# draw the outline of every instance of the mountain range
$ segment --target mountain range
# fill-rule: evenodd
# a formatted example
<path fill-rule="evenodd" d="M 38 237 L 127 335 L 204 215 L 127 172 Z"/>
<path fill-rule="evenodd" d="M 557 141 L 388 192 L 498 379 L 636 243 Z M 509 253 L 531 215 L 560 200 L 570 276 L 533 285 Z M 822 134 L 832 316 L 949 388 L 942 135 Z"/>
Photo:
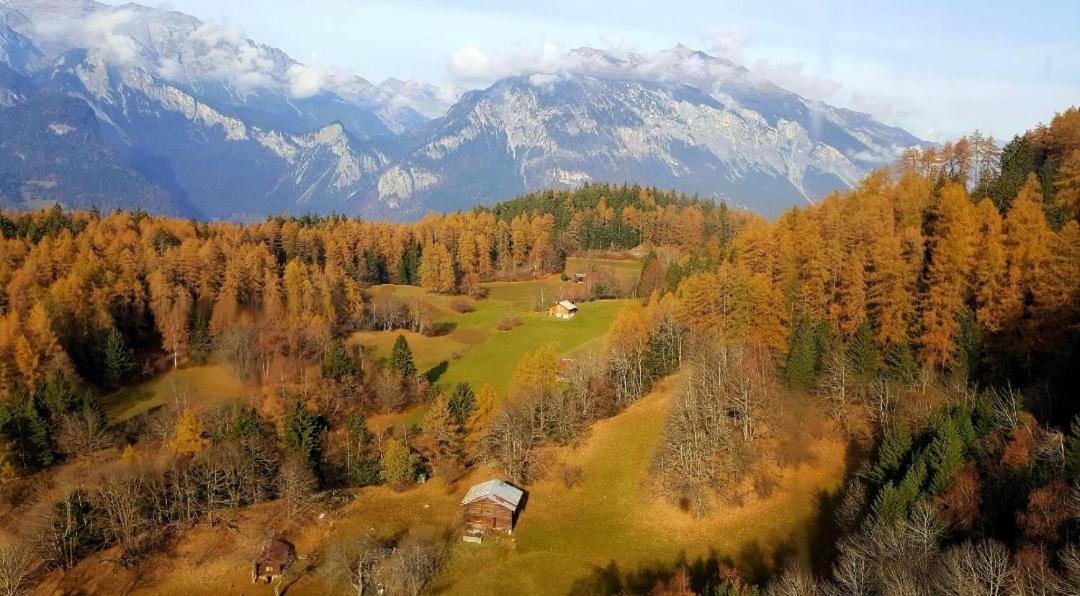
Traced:
<path fill-rule="evenodd" d="M 177 12 L 131 4 L 113 7 L 88 0 L 0 0 L 0 206 L 27 208 L 58 202 L 70 208 L 128 208 L 208 219 L 251 219 L 284 212 L 340 213 L 398 220 L 489 203 L 530 191 L 599 182 L 628 182 L 681 190 L 771 215 L 856 183 L 869 170 L 894 160 L 900 149 L 925 143 L 902 129 L 883 125 L 869 115 L 802 98 L 727 60 L 681 46 L 649 56 L 582 48 L 566 53 L 558 67 L 504 77 L 488 87 L 460 93 L 419 82 L 390 79 L 376 85 L 358 76 L 331 74 L 298 62 L 282 51 L 247 39 L 240 31 Z"/>

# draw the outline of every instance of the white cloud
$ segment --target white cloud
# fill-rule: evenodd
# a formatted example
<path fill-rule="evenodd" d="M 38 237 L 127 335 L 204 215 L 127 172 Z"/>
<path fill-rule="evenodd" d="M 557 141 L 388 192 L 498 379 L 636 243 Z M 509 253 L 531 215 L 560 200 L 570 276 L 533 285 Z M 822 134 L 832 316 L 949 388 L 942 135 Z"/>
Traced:
<path fill-rule="evenodd" d="M 287 72 L 289 79 L 289 92 L 293 97 L 302 98 L 306 98 L 318 94 L 326 83 L 327 73 L 319 69 L 299 64 L 294 64 L 288 68 Z"/>
<path fill-rule="evenodd" d="M 122 28 L 134 21 L 137 15 L 133 10 L 120 9 L 111 12 L 92 14 L 82 19 L 68 19 L 60 18 L 34 23 L 36 32 L 44 38 L 55 43 L 69 43 L 74 47 L 86 48 L 100 53 L 113 63 L 126 64 L 133 62 L 139 57 L 138 46 L 131 37 L 122 32 Z"/>
<path fill-rule="evenodd" d="M 449 66 L 452 76 L 463 81 L 488 80 L 498 77 L 493 68 L 491 60 L 482 50 L 473 46 L 467 46 L 456 50 L 451 53 Z"/>

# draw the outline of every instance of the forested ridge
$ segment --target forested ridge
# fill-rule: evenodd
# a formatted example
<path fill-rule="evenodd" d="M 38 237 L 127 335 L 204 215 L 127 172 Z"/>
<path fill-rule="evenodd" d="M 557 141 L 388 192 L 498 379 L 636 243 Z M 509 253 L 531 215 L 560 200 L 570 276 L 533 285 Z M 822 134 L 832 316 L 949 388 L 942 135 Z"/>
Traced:
<path fill-rule="evenodd" d="M 788 568 L 763 587 L 748 586 L 735 571 L 672 569 L 654 593 L 782 594 L 1077 593 L 1079 584 L 1080 404 L 1076 400 L 1080 299 L 1080 112 L 1074 107 L 999 149 L 977 133 L 943 147 L 909 152 L 853 189 L 771 220 L 657 189 L 597 184 L 530 195 L 497 205 L 398 225 L 334 217 L 278 217 L 247 225 L 169 219 L 140 212 L 0 214 L 0 422 L 3 494 L 8 508 L 35 507 L 48 511 L 34 538 L 2 549 L 4 559 L 21 561 L 26 573 L 1 572 L 24 583 L 41 570 L 70 569 L 92 553 L 115 548 L 123 565 L 134 565 L 192 524 L 214 523 L 215 511 L 280 500 L 291 511 L 317 491 L 384 484 L 407 490 L 421 469 L 449 482 L 480 462 L 497 462 L 507 478 L 526 486 L 550 472 L 540 454 L 547 445 L 573 445 L 593 421 L 616 414 L 671 375 L 672 400 L 664 437 L 653 457 L 656 496 L 677 503 L 690 516 L 703 516 L 750 493 L 758 463 L 772 456 L 778 399 L 817 400 L 862 456 L 830 512 L 837 536 L 826 559 Z M 357 351 L 344 340 L 353 331 L 371 329 L 440 333 L 428 303 L 374 294 L 373 285 L 416 285 L 431 293 L 483 298 L 489 281 L 530 279 L 561 272 L 568 254 L 631 251 L 644 261 L 635 287 L 592 281 L 582 299 L 637 297 L 613 322 L 603 349 L 562 369 L 551 346 L 539 346 L 518 364 L 505 403 L 498 405 L 491 386 L 441 386 L 418 371 L 403 335 L 385 363 Z M 243 381 L 273 397 L 197 413 L 183 403 L 121 424 L 109 423 L 102 396 L 162 373 L 210 362 L 225 363 Z M 445 543 L 413 539 L 381 572 L 386 582 L 422 591 L 449 555 Z M 102 477 L 69 488 L 57 502 L 38 503 L 30 485 L 84 455 L 113 451 L 117 454 Z M 422 423 L 381 434 L 369 430 L 367 417 L 424 406 Z M 347 581 L 370 581 L 348 575 L 364 554 L 351 553 L 341 563 Z"/>

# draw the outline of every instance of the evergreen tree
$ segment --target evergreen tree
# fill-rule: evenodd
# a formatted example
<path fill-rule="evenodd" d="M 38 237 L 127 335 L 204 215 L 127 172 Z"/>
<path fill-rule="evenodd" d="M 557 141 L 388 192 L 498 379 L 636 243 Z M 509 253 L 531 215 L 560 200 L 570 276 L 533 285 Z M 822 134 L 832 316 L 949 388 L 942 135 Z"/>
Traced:
<path fill-rule="evenodd" d="M 52 435 L 52 428 L 40 410 L 33 395 L 23 389 L 5 403 L 0 404 L 0 430 L 11 445 L 15 460 L 25 469 L 36 469 L 50 466 L 55 460 L 54 439 Z"/>
<path fill-rule="evenodd" d="M 365 486 L 380 484 L 380 460 L 373 454 L 372 441 L 374 436 L 367 427 L 366 418 L 362 412 L 354 412 L 346 417 L 346 428 L 348 435 L 348 442 L 346 454 L 346 467 L 350 482 L 356 486 Z"/>
<path fill-rule="evenodd" d="M 990 197 L 1003 214 L 1008 211 L 1019 190 L 1025 183 L 1031 173 L 1036 171 L 1037 165 L 1037 154 L 1026 135 L 1018 135 L 1002 149 L 1000 160 L 1000 171 L 997 176 L 987 182 Z"/>
<path fill-rule="evenodd" d="M 413 360 L 413 355 L 410 347 L 407 341 L 403 335 L 398 335 L 393 347 L 391 358 L 391 369 L 405 377 L 412 377 L 416 375 L 417 370 Z"/>
<path fill-rule="evenodd" d="M 310 465 L 317 470 L 321 463 L 322 445 L 321 441 L 322 427 L 317 418 L 300 399 L 294 399 L 286 412 L 283 427 L 283 441 L 287 450 L 300 456 Z"/>
<path fill-rule="evenodd" d="M 865 382 L 873 378 L 877 368 L 878 352 L 874 342 L 872 328 L 869 321 L 864 321 L 857 330 L 848 346 L 847 357 L 854 373 Z"/>
<path fill-rule="evenodd" d="M 959 329 L 957 336 L 958 361 L 962 367 L 962 371 L 970 378 L 978 372 L 981 359 L 981 354 L 983 339 L 983 330 L 973 315 L 966 310 L 957 317 Z"/>
<path fill-rule="evenodd" d="M 909 386 L 915 383 L 918 373 L 918 366 L 913 351 L 908 343 L 888 344 L 884 352 L 884 361 L 888 378 L 899 383 L 904 386 Z"/>
<path fill-rule="evenodd" d="M 420 280 L 421 247 L 411 238 L 409 244 L 402 255 L 397 272 L 398 282 L 407 285 L 417 285 Z"/>
<path fill-rule="evenodd" d="M 118 386 L 126 378 L 132 367 L 132 354 L 119 330 L 113 327 L 107 335 L 103 349 L 103 360 L 104 378 L 110 386 Z"/>
<path fill-rule="evenodd" d="M 339 382 L 356 377 L 360 371 L 344 343 L 341 339 L 334 339 L 330 344 L 325 353 L 321 365 L 321 374 L 325 378 Z"/>
<path fill-rule="evenodd" d="M 871 479 L 878 483 L 882 483 L 895 476 L 907 462 L 913 442 L 912 436 L 906 425 L 901 424 L 885 429 L 878 452 L 877 462 L 870 474 Z"/>
<path fill-rule="evenodd" d="M 956 474 L 964 463 L 964 443 L 951 416 L 943 415 L 935 427 L 935 436 L 928 448 L 931 468 L 930 492 L 935 495 L 942 494 L 950 487 Z"/>
<path fill-rule="evenodd" d="M 204 314 L 200 313 L 195 316 L 190 326 L 188 334 L 189 356 L 193 363 L 199 365 L 205 364 L 208 360 L 213 347 L 213 343 L 209 327 L 209 320 Z"/>
<path fill-rule="evenodd" d="M 449 407 L 459 427 L 463 429 L 470 417 L 476 405 L 476 395 L 471 386 L 466 382 L 459 382 L 455 387 L 448 401 Z"/>
<path fill-rule="evenodd" d="M 806 317 L 800 317 L 790 335 L 788 353 L 784 368 L 784 378 L 788 385 L 796 389 L 808 390 L 813 387 L 817 374 L 818 361 L 817 344 L 814 329 Z"/>

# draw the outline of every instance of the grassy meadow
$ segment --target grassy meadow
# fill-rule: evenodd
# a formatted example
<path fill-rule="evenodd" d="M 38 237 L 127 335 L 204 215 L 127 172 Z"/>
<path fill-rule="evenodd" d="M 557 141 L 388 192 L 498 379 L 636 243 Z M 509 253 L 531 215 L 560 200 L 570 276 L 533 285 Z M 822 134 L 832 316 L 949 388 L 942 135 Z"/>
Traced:
<path fill-rule="evenodd" d="M 802 455 L 775 469 L 775 486 L 769 497 L 750 497 L 743 504 L 719 506 L 706 517 L 697 518 L 655 495 L 649 485 L 650 459 L 663 434 L 673 381 L 668 381 L 615 417 L 595 423 L 581 445 L 553 448 L 547 454 L 549 474 L 528 488 L 527 501 L 512 537 L 487 536 L 481 545 L 455 542 L 451 560 L 430 590 L 442 594 L 525 594 L 612 593 L 617 587 L 634 592 L 650 589 L 652 575 L 681 561 L 693 565 L 733 564 L 751 577 L 771 571 L 777 557 L 795 552 L 806 560 L 812 560 L 821 501 L 840 490 L 844 473 L 844 443 L 833 435 L 818 435 L 795 429 Z M 385 487 L 362 488 L 353 502 L 297 536 L 301 543 L 313 545 L 335 543 L 357 536 L 392 537 L 405 530 L 434 533 L 456 530 L 460 522 L 460 498 L 471 484 L 501 475 L 490 466 L 478 468 L 451 487 L 436 480 L 399 494 Z M 293 594 L 321 594 L 335 587 L 323 576 L 302 577 L 289 591 Z M 581 482 L 568 488 L 560 476 L 564 466 L 581 468 Z M 819 415 L 793 403 L 786 415 L 789 419 L 816 420 Z"/>

